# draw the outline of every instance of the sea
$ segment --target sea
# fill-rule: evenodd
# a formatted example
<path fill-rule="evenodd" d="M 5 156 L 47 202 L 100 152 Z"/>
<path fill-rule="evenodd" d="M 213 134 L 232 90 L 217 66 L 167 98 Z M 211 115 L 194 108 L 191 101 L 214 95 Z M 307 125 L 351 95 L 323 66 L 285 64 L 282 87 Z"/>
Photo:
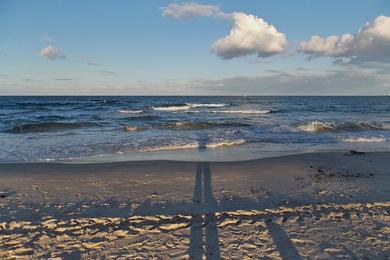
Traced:
<path fill-rule="evenodd" d="M 246 160 L 300 153 L 314 152 L 358 150 L 363 151 L 390 151 L 390 96 L 331 96 L 327 97 L 293 96 L 17 96 L 0 96 L 0 162 L 106 162 L 140 160 L 227 161 Z"/>

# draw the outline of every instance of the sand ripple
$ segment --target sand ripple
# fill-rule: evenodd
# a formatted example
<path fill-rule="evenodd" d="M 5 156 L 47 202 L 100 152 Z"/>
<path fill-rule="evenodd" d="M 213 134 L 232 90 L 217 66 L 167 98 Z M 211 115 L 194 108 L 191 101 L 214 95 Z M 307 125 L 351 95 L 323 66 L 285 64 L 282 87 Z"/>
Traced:
<path fill-rule="evenodd" d="M 98 217 L 85 218 L 81 217 L 65 220 L 48 216 L 37 222 L 21 221 L 0 222 L 0 259 L 12 259 L 19 257 L 30 259 L 55 257 L 83 259 L 117 257 L 132 258 L 153 258 L 158 256 L 168 258 L 187 259 L 191 256 L 198 256 L 212 254 L 216 252 L 224 259 L 258 258 L 268 256 L 275 259 L 300 257 L 305 258 L 330 258 L 373 257 L 377 259 L 385 258 L 390 252 L 390 230 L 388 226 L 390 219 L 390 201 L 371 203 L 325 204 L 296 207 L 284 207 L 260 211 L 256 210 L 223 211 L 200 215 L 179 215 L 131 216 L 126 218 Z M 217 243 L 214 248 L 211 242 L 214 238 Z"/>

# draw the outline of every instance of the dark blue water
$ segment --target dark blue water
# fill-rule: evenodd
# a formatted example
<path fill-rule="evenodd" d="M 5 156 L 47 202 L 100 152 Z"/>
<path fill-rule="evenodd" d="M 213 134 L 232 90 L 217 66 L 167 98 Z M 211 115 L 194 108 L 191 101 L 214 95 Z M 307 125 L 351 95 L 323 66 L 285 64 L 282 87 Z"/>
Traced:
<path fill-rule="evenodd" d="M 355 149 L 374 150 L 388 150 L 390 141 L 390 97 L 381 97 L 0 97 L 0 162 L 55 160 L 130 160 L 135 159 L 236 160 L 257 158 L 299 152 Z"/>

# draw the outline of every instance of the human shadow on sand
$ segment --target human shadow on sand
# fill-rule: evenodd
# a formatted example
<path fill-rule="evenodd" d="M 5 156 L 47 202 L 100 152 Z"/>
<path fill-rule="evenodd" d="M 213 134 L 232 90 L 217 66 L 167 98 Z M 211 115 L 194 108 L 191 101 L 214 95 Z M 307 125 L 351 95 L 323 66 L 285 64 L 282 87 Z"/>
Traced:
<path fill-rule="evenodd" d="M 203 253 L 206 257 L 206 259 L 220 259 L 220 248 L 218 234 L 218 220 L 215 213 L 218 211 L 218 203 L 214 197 L 212 189 L 211 172 L 209 163 L 204 162 L 200 162 L 197 166 L 195 181 L 193 198 L 194 208 L 194 212 L 199 212 L 192 214 L 190 241 L 189 252 L 190 259 L 202 259 Z M 266 219 L 266 224 L 270 235 L 282 259 L 302 259 L 293 243 L 287 234 L 280 225 L 272 221 L 272 219 Z M 203 228 L 204 230 L 204 240 L 203 237 Z"/>
<path fill-rule="evenodd" d="M 213 196 L 211 180 L 211 171 L 208 163 L 198 163 L 196 174 L 193 199 L 196 208 L 201 209 L 202 212 L 206 212 L 205 214 L 199 213 L 194 213 L 192 216 L 189 254 L 191 259 L 202 259 L 202 254 L 204 253 L 208 259 L 220 259 L 220 254 L 217 223 L 215 213 L 213 210 L 217 207 L 217 202 Z M 205 234 L 205 240 L 203 240 L 203 227 Z"/>

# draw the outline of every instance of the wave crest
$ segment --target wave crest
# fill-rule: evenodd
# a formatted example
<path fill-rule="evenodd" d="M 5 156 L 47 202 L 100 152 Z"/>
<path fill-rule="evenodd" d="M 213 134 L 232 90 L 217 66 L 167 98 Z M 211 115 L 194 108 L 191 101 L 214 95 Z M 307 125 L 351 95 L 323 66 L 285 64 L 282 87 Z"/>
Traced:
<path fill-rule="evenodd" d="M 124 131 L 127 132 L 136 132 L 145 130 L 145 128 L 140 126 L 128 126 L 124 128 Z"/>
<path fill-rule="evenodd" d="M 212 142 L 212 143 L 206 145 L 207 148 L 217 148 L 221 147 L 230 146 L 238 145 L 246 143 L 247 142 L 243 139 L 238 139 L 240 140 L 228 140 Z"/>
<path fill-rule="evenodd" d="M 151 147 L 143 149 L 142 152 L 147 152 L 166 151 L 177 150 L 198 149 L 207 149 L 205 148 L 213 149 L 225 147 L 230 146 L 238 145 L 246 143 L 247 142 L 243 139 L 238 139 L 240 140 L 227 140 L 215 141 L 205 145 L 197 143 L 198 142 L 183 144 L 175 144 L 157 147 Z"/>
<path fill-rule="evenodd" d="M 204 104 L 200 104 L 194 103 L 196 104 L 191 103 L 187 103 L 187 105 L 188 105 L 195 108 L 202 107 L 209 107 L 211 108 L 224 107 L 228 105 L 225 103 L 216 103 L 206 104 L 208 103 Z"/>
<path fill-rule="evenodd" d="M 122 110 L 118 110 L 118 112 L 125 114 L 139 114 L 145 112 L 142 110 L 132 110 L 120 109 Z"/>
<path fill-rule="evenodd" d="M 353 137 L 342 139 L 342 141 L 352 143 L 370 143 L 385 142 L 386 140 L 386 138 L 382 136 L 380 137 Z"/>
<path fill-rule="evenodd" d="M 213 113 L 225 113 L 230 114 L 228 113 L 235 114 L 267 114 L 273 112 L 270 110 L 222 110 L 218 111 L 213 111 Z"/>
<path fill-rule="evenodd" d="M 317 121 L 312 121 L 298 126 L 297 128 L 302 131 L 307 132 L 321 132 L 344 131 L 352 131 L 373 130 L 383 130 L 385 129 L 383 125 L 381 123 L 377 122 L 337 122 Z"/>
<path fill-rule="evenodd" d="M 187 110 L 195 108 L 203 108 L 201 107 L 208 108 L 214 108 L 223 107 L 227 105 L 228 104 L 223 103 L 207 104 L 208 103 L 203 104 L 193 103 L 185 103 L 183 104 L 174 104 L 164 105 L 156 107 L 151 107 L 154 109 L 152 110 L 161 111 L 166 111 L 171 112 L 183 110 Z"/>

